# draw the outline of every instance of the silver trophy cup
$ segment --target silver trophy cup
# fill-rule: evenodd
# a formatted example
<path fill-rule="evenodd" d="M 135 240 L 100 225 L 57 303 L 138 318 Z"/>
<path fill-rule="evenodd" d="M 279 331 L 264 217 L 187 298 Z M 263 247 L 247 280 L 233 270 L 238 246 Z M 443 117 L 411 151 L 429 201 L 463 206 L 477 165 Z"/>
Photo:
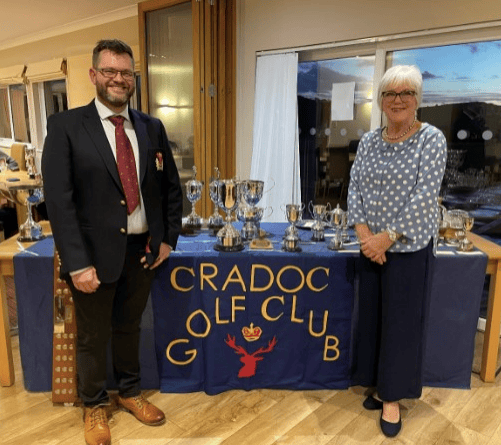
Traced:
<path fill-rule="evenodd" d="M 302 213 L 304 209 L 304 204 L 287 204 L 285 207 L 286 218 L 290 224 L 286 229 L 284 238 L 283 243 L 283 250 L 290 252 L 299 252 L 302 250 L 299 246 L 300 240 L 299 233 L 296 225 L 302 218 Z"/>
<path fill-rule="evenodd" d="M 312 241 L 319 242 L 325 240 L 325 226 L 324 222 L 327 214 L 330 210 L 330 202 L 326 205 L 314 205 L 310 200 L 309 207 L 310 212 L 314 219 L 314 223 L 311 228 L 312 236 Z"/>
<path fill-rule="evenodd" d="M 201 229 L 202 223 L 202 218 L 196 213 L 195 206 L 196 202 L 200 200 L 201 198 L 203 186 L 203 182 L 196 179 L 197 168 L 193 165 L 193 178 L 186 182 L 186 195 L 188 199 L 192 205 L 192 210 L 186 219 L 185 228 L 192 230 L 197 230 Z"/>
<path fill-rule="evenodd" d="M 343 224 L 343 220 L 346 220 L 345 215 L 344 217 L 345 213 L 340 207 L 338 203 L 337 207 L 328 214 L 330 224 L 335 227 L 335 234 L 330 242 L 327 247 L 332 250 L 339 250 L 343 249 L 343 241 L 341 231 Z"/>
<path fill-rule="evenodd" d="M 226 223 L 222 229 L 217 234 L 217 241 L 214 246 L 214 250 L 226 252 L 241 251 L 244 247 L 242 242 L 242 238 L 239 231 L 235 229 L 231 223 L 231 214 L 238 206 L 240 199 L 240 195 L 238 183 L 236 180 L 221 180 L 218 189 L 218 204 L 226 212 Z"/>

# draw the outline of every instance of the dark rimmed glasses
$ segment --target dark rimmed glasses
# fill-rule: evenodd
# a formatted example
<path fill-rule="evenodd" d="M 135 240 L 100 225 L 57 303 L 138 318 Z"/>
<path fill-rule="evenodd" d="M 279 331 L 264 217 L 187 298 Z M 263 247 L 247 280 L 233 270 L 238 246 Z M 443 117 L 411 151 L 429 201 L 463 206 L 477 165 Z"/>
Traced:
<path fill-rule="evenodd" d="M 394 101 L 395 100 L 397 96 L 399 96 L 401 101 L 408 101 L 412 98 L 416 96 L 418 94 L 414 91 L 410 90 L 404 90 L 403 92 L 397 93 L 393 91 L 388 91 L 382 92 L 382 95 L 383 99 L 386 99 L 390 101 Z"/>
<path fill-rule="evenodd" d="M 99 72 L 103 75 L 103 76 L 110 79 L 114 78 L 120 73 L 123 79 L 127 80 L 128 81 L 133 80 L 135 76 L 134 72 L 129 70 L 125 70 L 121 71 L 110 68 L 99 68 L 95 70 Z"/>

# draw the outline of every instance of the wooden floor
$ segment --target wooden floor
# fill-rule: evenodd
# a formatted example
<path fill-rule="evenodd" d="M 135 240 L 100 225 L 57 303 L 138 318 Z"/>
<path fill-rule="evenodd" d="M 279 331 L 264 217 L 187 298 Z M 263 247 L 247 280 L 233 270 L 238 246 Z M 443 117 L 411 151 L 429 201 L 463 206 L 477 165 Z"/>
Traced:
<path fill-rule="evenodd" d="M 145 427 L 129 414 L 115 411 L 110 422 L 113 444 L 119 445 L 240 445 L 244 444 L 349 445 L 368 444 L 442 445 L 446 444 L 501 445 L 501 376 L 492 385 L 481 382 L 477 374 L 472 374 L 472 390 L 455 390 L 426 388 L 420 400 L 402 402 L 403 430 L 396 439 L 386 439 L 378 430 L 378 413 L 362 409 L 363 387 L 354 387 L 348 390 L 292 391 L 275 390 L 233 391 L 210 397 L 204 393 L 180 394 L 161 394 L 156 391 L 146 392 L 149 399 L 164 410 L 169 421 L 161 427 Z M 0 389 L 0 445 L 84 445 L 82 415 L 81 408 L 52 405 L 50 393 L 31 393 L 24 390 L 19 354 L 18 336 L 13 338 L 16 374 L 16 385 Z"/>

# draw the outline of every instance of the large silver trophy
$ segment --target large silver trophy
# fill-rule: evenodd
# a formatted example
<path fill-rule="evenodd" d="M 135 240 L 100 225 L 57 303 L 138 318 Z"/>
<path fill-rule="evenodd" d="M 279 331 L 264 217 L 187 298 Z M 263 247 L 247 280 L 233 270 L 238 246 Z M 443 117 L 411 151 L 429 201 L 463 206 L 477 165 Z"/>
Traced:
<path fill-rule="evenodd" d="M 200 230 L 202 226 L 202 218 L 196 213 L 195 206 L 196 202 L 201 198 L 203 186 L 203 182 L 196 179 L 197 170 L 195 165 L 193 168 L 193 175 L 192 179 L 186 182 L 186 193 L 187 199 L 191 202 L 192 206 L 192 210 L 186 219 L 184 225 L 186 229 L 191 231 Z"/>
<path fill-rule="evenodd" d="M 226 223 L 222 229 L 217 234 L 217 241 L 214 247 L 215 250 L 225 252 L 233 252 L 242 250 L 244 248 L 241 236 L 239 231 L 232 226 L 231 221 L 231 213 L 238 207 L 240 200 L 240 188 L 238 185 L 238 181 L 232 179 L 228 180 L 220 180 L 217 190 L 218 200 L 218 205 L 226 212 Z"/>
<path fill-rule="evenodd" d="M 224 223 L 223 217 L 219 214 L 218 207 L 219 209 L 218 198 L 218 190 L 220 183 L 220 176 L 219 169 L 215 166 L 215 176 L 211 178 L 209 185 L 209 192 L 210 198 L 214 205 L 214 210 L 213 214 L 209 217 L 208 222 L 208 227 L 212 234 L 216 235 L 219 230 L 223 227 Z"/>

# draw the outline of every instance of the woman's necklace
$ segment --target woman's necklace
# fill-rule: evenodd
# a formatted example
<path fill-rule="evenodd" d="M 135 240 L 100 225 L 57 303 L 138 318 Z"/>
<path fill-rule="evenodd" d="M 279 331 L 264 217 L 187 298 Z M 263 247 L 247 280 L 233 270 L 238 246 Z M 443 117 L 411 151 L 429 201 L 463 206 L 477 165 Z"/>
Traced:
<path fill-rule="evenodd" d="M 388 128 L 386 125 L 383 130 L 383 135 L 386 139 L 391 140 L 396 140 L 400 139 L 410 132 L 411 130 L 414 126 L 417 121 L 417 120 L 415 117 L 412 123 L 406 131 L 399 135 L 394 137 L 390 137 L 388 134 Z"/>

